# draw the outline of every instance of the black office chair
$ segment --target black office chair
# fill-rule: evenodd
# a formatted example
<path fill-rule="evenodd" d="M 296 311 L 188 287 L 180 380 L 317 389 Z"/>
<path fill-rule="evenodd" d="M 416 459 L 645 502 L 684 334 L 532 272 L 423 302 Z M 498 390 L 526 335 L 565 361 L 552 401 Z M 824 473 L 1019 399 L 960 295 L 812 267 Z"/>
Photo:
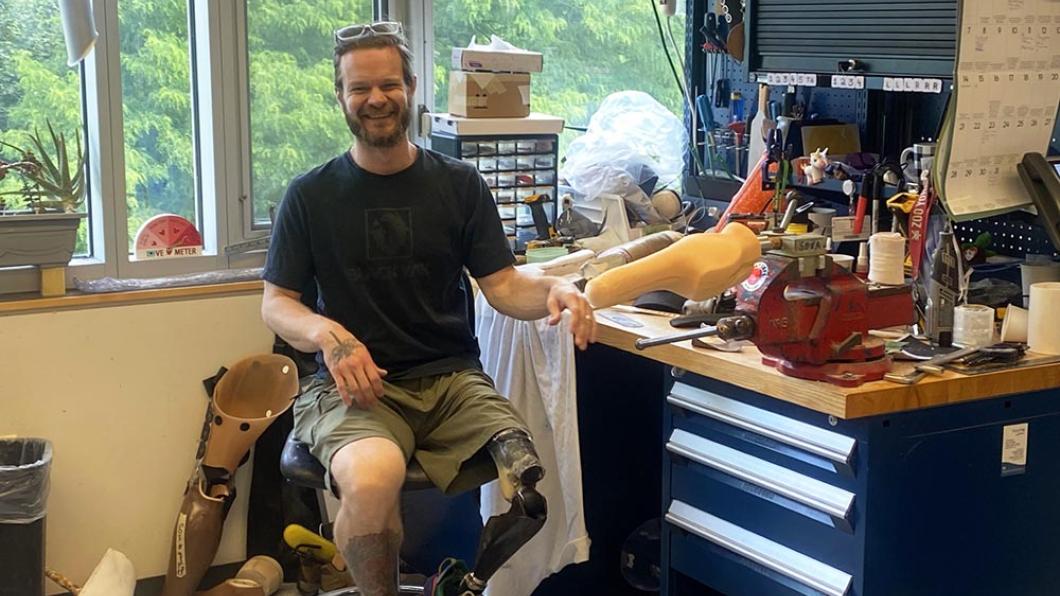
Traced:
<path fill-rule="evenodd" d="M 287 481 L 296 485 L 317 490 L 321 513 L 326 519 L 326 510 L 323 493 L 326 489 L 325 477 L 328 472 L 310 452 L 308 445 L 297 440 L 293 432 L 288 435 L 281 454 L 280 467 L 282 474 Z M 418 463 L 414 459 L 408 463 L 403 491 L 426 489 L 434 486 Z M 348 587 L 319 594 L 319 596 L 352 596 L 362 594 L 357 587 Z M 399 595 L 414 595 L 423 594 L 423 586 L 401 585 L 399 572 Z"/>

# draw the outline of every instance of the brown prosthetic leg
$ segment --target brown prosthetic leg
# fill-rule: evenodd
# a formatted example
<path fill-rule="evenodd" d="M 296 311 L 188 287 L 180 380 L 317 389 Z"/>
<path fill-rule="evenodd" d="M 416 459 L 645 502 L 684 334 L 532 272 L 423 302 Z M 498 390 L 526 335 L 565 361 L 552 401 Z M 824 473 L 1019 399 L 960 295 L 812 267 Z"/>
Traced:
<path fill-rule="evenodd" d="M 543 527 L 547 516 L 547 504 L 545 499 L 534 487 L 544 476 L 544 471 L 528 434 L 521 429 L 514 428 L 502 431 L 490 439 L 487 448 L 497 467 L 503 496 L 513 504 L 508 512 L 490 518 L 484 526 L 480 539 L 474 570 L 466 575 L 461 582 L 460 593 L 480 594 L 484 589 L 491 576 Z"/>
<path fill-rule="evenodd" d="M 268 354 L 249 357 L 238 362 L 222 375 L 213 392 L 197 456 L 199 461 L 186 487 L 174 531 L 168 570 L 162 596 L 191 596 L 214 558 L 220 541 L 224 520 L 235 498 L 234 473 L 257 439 L 273 420 L 290 407 L 299 390 L 296 364 L 283 355 Z"/>

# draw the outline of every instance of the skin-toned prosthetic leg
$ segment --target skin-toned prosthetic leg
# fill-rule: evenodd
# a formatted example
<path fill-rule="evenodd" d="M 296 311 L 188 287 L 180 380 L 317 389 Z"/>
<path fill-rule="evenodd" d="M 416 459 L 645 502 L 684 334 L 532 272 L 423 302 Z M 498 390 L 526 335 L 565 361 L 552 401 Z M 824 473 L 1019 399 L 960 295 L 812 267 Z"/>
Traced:
<path fill-rule="evenodd" d="M 225 517 L 235 498 L 234 473 L 259 436 L 274 420 L 291 406 L 299 391 L 296 364 L 286 356 L 272 354 L 264 354 L 246 358 L 233 365 L 220 379 L 213 392 L 198 452 L 199 462 L 186 487 L 174 530 L 170 561 L 162 594 L 166 596 L 191 596 L 216 554 Z"/>
<path fill-rule="evenodd" d="M 729 224 L 719 233 L 706 233 L 687 236 L 659 251 L 617 268 L 609 270 L 588 282 L 584 291 L 593 308 L 599 309 L 630 301 L 648 291 L 669 290 L 690 300 L 698 301 L 715 296 L 750 276 L 754 264 L 761 256 L 760 240 L 751 230 L 741 224 Z"/>
<path fill-rule="evenodd" d="M 482 531 L 474 570 L 466 575 L 461 583 L 460 593 L 480 594 L 491 576 L 542 528 L 547 517 L 547 505 L 543 496 L 534 487 L 545 475 L 529 435 L 523 430 L 514 428 L 499 432 L 487 443 L 487 448 L 496 465 L 504 498 L 512 503 L 509 512 L 489 518 Z"/>

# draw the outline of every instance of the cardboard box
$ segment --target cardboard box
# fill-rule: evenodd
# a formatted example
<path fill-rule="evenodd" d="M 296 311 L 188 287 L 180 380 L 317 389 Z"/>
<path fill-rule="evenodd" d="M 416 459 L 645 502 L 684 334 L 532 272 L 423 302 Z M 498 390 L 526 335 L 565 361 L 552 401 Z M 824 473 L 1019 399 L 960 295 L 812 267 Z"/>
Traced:
<path fill-rule="evenodd" d="M 453 70 L 472 71 L 526 73 L 542 72 L 543 67 L 543 56 L 540 52 L 486 49 L 452 48 L 452 66 Z"/>
<path fill-rule="evenodd" d="M 474 118 L 518 118 L 527 116 L 530 112 L 530 75 L 526 74 L 450 71 L 449 112 L 456 115 Z"/>
<path fill-rule="evenodd" d="M 524 118 L 469 118 L 453 115 L 449 113 L 430 113 L 429 118 L 429 129 L 431 133 L 438 133 L 456 136 L 461 135 L 535 134 L 558 134 L 562 132 L 564 124 L 564 119 L 557 117 L 533 112 Z"/>

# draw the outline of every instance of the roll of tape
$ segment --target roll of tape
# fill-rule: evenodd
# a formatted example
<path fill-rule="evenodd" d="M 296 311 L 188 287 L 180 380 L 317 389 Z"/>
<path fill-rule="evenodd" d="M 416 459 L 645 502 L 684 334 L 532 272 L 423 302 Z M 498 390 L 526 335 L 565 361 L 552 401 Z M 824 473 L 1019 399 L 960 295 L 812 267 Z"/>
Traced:
<path fill-rule="evenodd" d="M 870 258 L 868 279 L 873 282 L 888 285 L 900 285 L 904 283 L 905 240 L 901 235 L 895 232 L 882 232 L 870 236 Z"/>
<path fill-rule="evenodd" d="M 963 347 L 975 347 L 993 344 L 994 326 L 994 309 L 983 305 L 962 305 L 955 308 L 954 321 L 953 342 Z"/>

